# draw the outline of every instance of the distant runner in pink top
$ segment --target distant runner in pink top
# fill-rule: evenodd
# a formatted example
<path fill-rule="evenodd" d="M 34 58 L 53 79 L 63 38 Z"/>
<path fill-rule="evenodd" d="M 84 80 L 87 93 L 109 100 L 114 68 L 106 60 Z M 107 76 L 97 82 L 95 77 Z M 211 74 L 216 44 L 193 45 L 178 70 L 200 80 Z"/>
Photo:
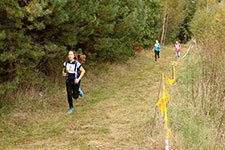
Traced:
<path fill-rule="evenodd" d="M 175 46 L 174 44 L 176 51 L 176 59 L 177 61 L 179 56 L 180 58 L 180 52 L 181 46 L 177 40 Z"/>

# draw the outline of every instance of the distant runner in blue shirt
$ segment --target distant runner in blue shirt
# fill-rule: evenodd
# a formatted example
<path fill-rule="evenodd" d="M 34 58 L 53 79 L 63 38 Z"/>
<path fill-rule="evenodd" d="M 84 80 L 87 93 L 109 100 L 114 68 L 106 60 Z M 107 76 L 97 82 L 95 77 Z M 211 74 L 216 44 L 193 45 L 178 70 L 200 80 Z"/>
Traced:
<path fill-rule="evenodd" d="M 155 61 L 157 61 L 157 57 L 160 58 L 160 54 L 159 56 L 160 50 L 160 45 L 157 39 L 156 42 L 154 46 L 155 56 Z"/>

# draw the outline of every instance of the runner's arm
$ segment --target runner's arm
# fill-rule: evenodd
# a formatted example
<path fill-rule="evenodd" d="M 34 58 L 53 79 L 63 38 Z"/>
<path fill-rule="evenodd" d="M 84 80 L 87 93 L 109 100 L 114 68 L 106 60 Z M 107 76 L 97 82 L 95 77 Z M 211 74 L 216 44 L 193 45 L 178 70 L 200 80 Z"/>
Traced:
<path fill-rule="evenodd" d="M 78 79 L 80 81 L 81 80 L 85 73 L 85 69 L 81 66 L 79 70 L 81 73 Z"/>
<path fill-rule="evenodd" d="M 62 75 L 65 76 L 66 76 L 65 69 L 65 67 L 63 67 L 62 71 Z"/>

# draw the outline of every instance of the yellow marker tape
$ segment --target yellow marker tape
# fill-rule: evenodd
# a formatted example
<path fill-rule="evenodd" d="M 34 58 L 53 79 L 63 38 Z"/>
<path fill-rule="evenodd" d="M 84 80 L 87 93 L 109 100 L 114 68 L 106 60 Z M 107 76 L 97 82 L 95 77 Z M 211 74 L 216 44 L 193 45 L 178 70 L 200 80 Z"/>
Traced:
<path fill-rule="evenodd" d="M 177 65 L 179 63 L 172 61 L 171 61 L 170 65 Z"/>
<path fill-rule="evenodd" d="M 162 76 L 163 90 L 163 95 L 159 100 L 156 105 L 159 106 L 160 106 L 162 117 L 165 113 L 164 120 L 165 118 L 165 127 L 167 131 L 168 141 L 169 139 L 169 133 L 167 125 L 167 110 L 166 106 L 167 100 L 170 104 L 170 96 L 168 94 L 167 90 L 165 89 L 164 76 L 165 76 L 162 72 Z"/>
<path fill-rule="evenodd" d="M 168 84 L 166 85 L 173 85 L 175 81 L 175 79 L 172 79 L 168 78 L 165 74 L 166 79 L 167 79 L 166 83 Z M 174 75 L 175 77 L 175 72 Z"/>
<path fill-rule="evenodd" d="M 169 140 L 169 131 L 167 125 L 167 108 L 165 106 L 165 128 L 167 132 L 168 142 Z"/>
<path fill-rule="evenodd" d="M 172 65 L 173 71 L 173 76 L 174 78 L 173 79 L 175 83 L 175 71 L 176 71 L 175 67 L 177 64 L 177 62 L 171 61 L 170 65 Z M 168 85 L 169 85 L 169 84 L 168 83 Z"/>

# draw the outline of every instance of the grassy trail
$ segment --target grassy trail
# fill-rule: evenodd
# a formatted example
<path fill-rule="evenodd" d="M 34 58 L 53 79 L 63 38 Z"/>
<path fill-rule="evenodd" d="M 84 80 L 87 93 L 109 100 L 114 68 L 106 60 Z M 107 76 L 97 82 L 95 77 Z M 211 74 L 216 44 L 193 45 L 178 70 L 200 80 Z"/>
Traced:
<path fill-rule="evenodd" d="M 18 102 L 20 105 L 13 112 L 8 115 L 1 115 L 1 123 L 2 133 L 0 139 L 0 149 L 31 150 L 80 150 L 106 150 L 110 149 L 117 150 L 127 150 L 138 149 L 143 150 L 148 149 L 164 149 L 164 135 L 162 119 L 158 112 L 157 125 L 152 137 L 150 137 L 151 123 L 154 111 L 154 106 L 156 102 L 160 77 L 162 71 L 171 77 L 171 69 L 169 65 L 170 61 L 174 59 L 174 52 L 172 47 L 162 47 L 161 52 L 161 58 L 156 63 L 154 60 L 154 55 L 151 50 L 147 50 L 130 59 L 126 64 L 114 64 L 109 66 L 107 73 L 103 72 L 98 78 L 90 74 L 83 79 L 82 88 L 85 94 L 84 98 L 80 98 L 75 104 L 75 112 L 71 115 L 67 115 L 67 105 L 65 88 L 60 85 L 56 91 L 43 96 L 44 97 L 36 96 L 30 97 L 33 105 L 30 106 L 30 102 L 25 103 L 24 101 Z M 186 51 L 185 45 L 182 51 Z M 29 97 L 28 94 L 23 97 Z"/>

